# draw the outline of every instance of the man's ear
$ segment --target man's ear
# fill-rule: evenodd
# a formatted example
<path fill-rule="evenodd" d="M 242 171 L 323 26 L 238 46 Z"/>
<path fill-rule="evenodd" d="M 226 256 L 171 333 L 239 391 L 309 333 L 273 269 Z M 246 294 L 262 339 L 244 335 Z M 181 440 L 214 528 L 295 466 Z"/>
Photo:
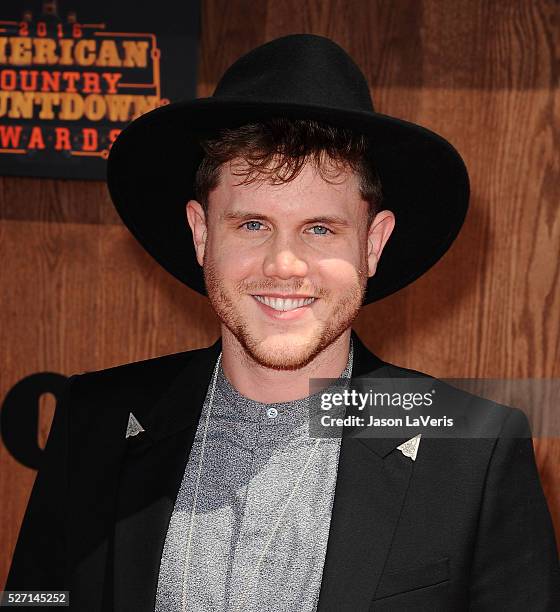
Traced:
<path fill-rule="evenodd" d="M 368 276 L 371 277 L 375 274 L 382 251 L 394 228 L 395 224 L 395 216 L 390 210 L 383 210 L 376 214 L 372 220 L 368 231 L 367 242 Z"/>
<path fill-rule="evenodd" d="M 192 232 L 194 245 L 198 262 L 200 266 L 203 266 L 204 255 L 207 237 L 207 231 L 206 216 L 204 210 L 199 202 L 195 200 L 188 200 L 186 207 L 186 211 L 188 222 Z"/>

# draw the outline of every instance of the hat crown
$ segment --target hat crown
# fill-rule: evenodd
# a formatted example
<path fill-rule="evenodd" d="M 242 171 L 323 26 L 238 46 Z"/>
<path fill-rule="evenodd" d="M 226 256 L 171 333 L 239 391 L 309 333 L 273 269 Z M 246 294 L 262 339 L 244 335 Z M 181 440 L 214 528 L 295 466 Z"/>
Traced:
<path fill-rule="evenodd" d="M 228 68 L 218 83 L 213 98 L 279 103 L 308 105 L 369 112 L 374 110 L 366 78 L 360 69 L 344 49 L 330 39 L 318 35 L 294 34 L 273 40 L 251 51 L 240 58 Z"/>

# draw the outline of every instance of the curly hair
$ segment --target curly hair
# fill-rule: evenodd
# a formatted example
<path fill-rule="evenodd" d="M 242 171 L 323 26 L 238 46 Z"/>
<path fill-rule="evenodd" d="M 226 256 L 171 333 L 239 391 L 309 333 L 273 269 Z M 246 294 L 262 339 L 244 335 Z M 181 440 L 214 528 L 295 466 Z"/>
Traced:
<path fill-rule="evenodd" d="M 209 193 L 218 186 L 221 165 L 238 158 L 246 162 L 233 174 L 244 177 L 238 184 L 248 184 L 258 180 L 267 180 L 273 184 L 287 183 L 297 177 L 307 161 L 311 161 L 325 181 L 330 182 L 344 169 L 351 169 L 358 177 L 361 197 L 368 202 L 368 227 L 376 213 L 380 211 L 383 197 L 381 182 L 372 159 L 369 141 L 365 135 L 315 120 L 279 118 L 272 118 L 267 120 L 247 124 L 233 128 L 223 128 L 199 138 L 199 142 L 204 154 L 195 176 L 195 197 L 207 212 Z"/>

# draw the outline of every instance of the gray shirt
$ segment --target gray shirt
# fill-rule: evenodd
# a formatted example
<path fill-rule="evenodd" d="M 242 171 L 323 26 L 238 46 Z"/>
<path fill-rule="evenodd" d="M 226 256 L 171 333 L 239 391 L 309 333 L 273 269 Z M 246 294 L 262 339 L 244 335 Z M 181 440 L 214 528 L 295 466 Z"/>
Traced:
<path fill-rule="evenodd" d="M 237 612 L 276 611 L 311 612 L 316 609 L 323 571 L 339 457 L 340 438 L 310 438 L 308 429 L 309 415 L 309 398 L 283 403 L 265 404 L 247 398 L 238 393 L 225 376 L 220 364 L 209 420 L 190 544 L 189 561 L 185 577 L 185 563 L 192 509 L 210 394 L 206 397 L 188 461 L 169 525 L 160 566 L 155 612 Z M 352 372 L 352 344 L 347 365 L 340 378 L 349 378 Z"/>

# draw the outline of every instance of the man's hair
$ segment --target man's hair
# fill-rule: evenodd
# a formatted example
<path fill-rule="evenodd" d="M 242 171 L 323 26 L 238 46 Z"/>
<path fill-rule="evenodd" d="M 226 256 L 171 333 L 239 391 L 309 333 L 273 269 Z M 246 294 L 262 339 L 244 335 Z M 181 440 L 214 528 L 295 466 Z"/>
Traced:
<path fill-rule="evenodd" d="M 332 183 L 331 177 L 339 175 L 340 170 L 351 169 L 358 178 L 360 195 L 369 204 L 367 225 L 369 226 L 375 214 L 381 210 L 382 196 L 381 182 L 373 163 L 369 141 L 365 135 L 315 120 L 272 118 L 234 128 L 223 128 L 212 134 L 203 136 L 199 141 L 205 154 L 195 176 L 195 197 L 207 213 L 209 193 L 218 186 L 221 165 L 238 158 L 246 162 L 235 174 L 243 177 L 239 184 L 248 184 L 258 180 L 267 180 L 273 184 L 281 184 L 293 180 L 301 171 L 307 161 L 311 161 L 324 180 Z"/>

